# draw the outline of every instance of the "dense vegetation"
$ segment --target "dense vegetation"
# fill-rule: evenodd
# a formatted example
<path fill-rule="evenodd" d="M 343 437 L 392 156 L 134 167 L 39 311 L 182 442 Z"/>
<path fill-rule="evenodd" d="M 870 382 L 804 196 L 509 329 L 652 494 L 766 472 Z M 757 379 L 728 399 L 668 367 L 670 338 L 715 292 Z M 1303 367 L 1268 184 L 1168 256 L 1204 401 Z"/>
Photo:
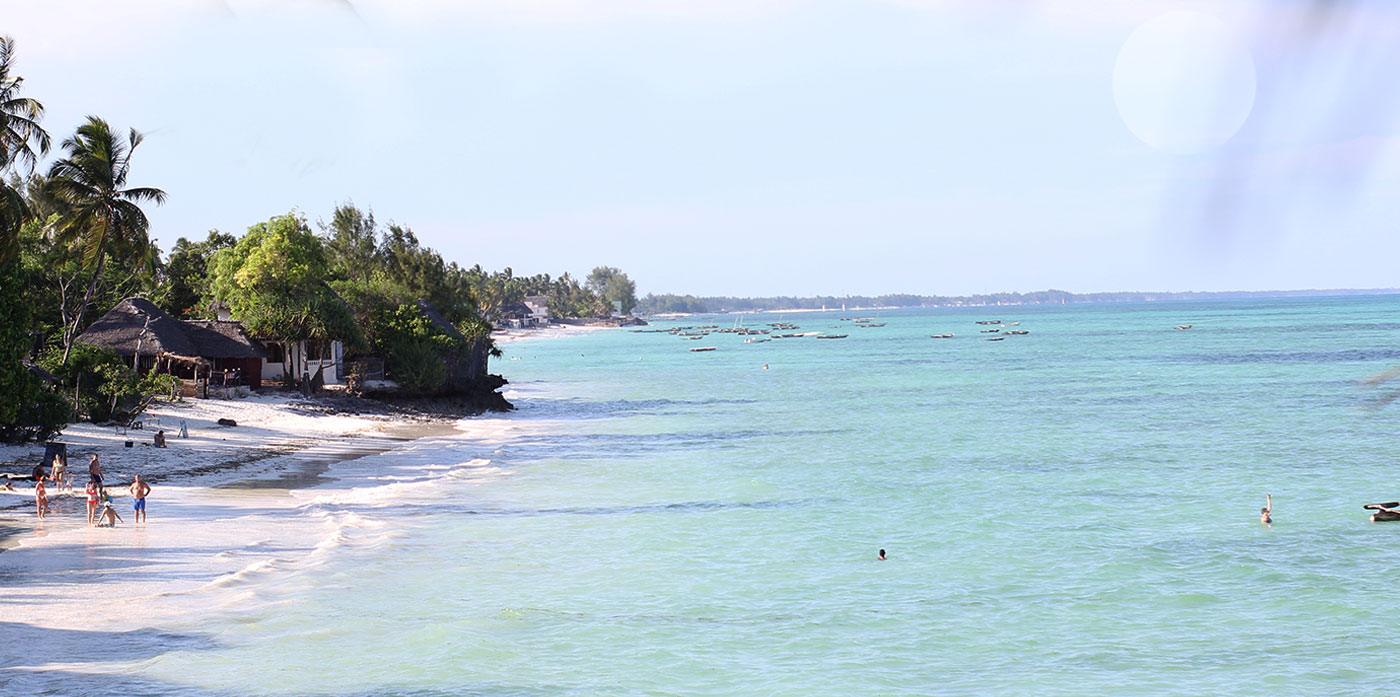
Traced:
<path fill-rule="evenodd" d="M 0 439 L 46 438 L 75 416 L 97 420 L 130 418 L 156 397 L 173 394 L 180 385 L 169 376 L 138 376 L 136 366 L 106 350 L 75 343 L 91 323 L 126 297 L 143 296 L 177 318 L 212 318 L 226 308 L 255 336 L 282 342 L 335 339 L 344 341 L 347 357 L 383 357 L 387 372 L 411 389 L 427 393 L 458 388 L 482 376 L 492 348 L 491 324 L 522 312 L 524 298 L 543 295 L 556 318 L 608 316 L 614 300 L 635 305 L 634 285 L 618 270 L 600 266 L 585 285 L 567 274 L 516 277 L 510 268 L 496 272 L 452 263 L 421 243 L 407 225 L 379 225 L 372 214 L 345 203 L 315 229 L 296 211 L 255 223 L 241 237 L 213 229 L 200 241 L 180 237 L 167 257 L 151 242 L 145 207 L 165 202 L 162 189 L 128 184 L 142 134 L 129 128 L 124 132 L 93 115 L 59 144 L 59 155 L 44 172 L 38 167 L 51 148 L 51 136 L 42 128 L 43 103 L 22 95 L 24 81 L 15 72 L 14 41 L 0 36 Z"/>

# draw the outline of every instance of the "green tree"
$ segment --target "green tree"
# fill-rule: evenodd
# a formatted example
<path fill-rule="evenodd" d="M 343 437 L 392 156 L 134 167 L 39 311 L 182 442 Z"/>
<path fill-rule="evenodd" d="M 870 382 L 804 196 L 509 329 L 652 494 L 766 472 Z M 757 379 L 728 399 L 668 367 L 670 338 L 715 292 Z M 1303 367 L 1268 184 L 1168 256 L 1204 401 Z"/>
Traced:
<path fill-rule="evenodd" d="M 209 268 L 210 291 L 215 299 L 225 304 L 253 335 L 267 337 L 286 343 L 308 340 L 340 340 L 353 349 L 363 345 L 363 337 L 350 308 L 326 283 L 330 267 L 322 240 L 313 234 L 302 215 L 291 213 L 254 225 L 234 246 L 220 250 L 213 255 Z M 288 374 L 297 375 L 300 367 L 291 365 Z"/>
<path fill-rule="evenodd" d="M 234 236 L 211 229 L 204 241 L 194 242 L 182 237 L 178 239 L 165 266 L 165 281 L 158 290 L 156 304 L 176 318 L 213 317 L 213 313 L 207 306 L 207 300 L 210 296 L 208 269 L 209 260 L 216 251 L 236 245 L 237 240 Z"/>
<path fill-rule="evenodd" d="M 376 271 L 382 268 L 378 245 L 379 231 L 372 212 L 362 212 L 350 202 L 335 206 L 330 223 L 320 223 L 321 230 L 326 234 L 325 243 L 330 263 L 341 277 L 361 283 L 368 283 Z"/>
<path fill-rule="evenodd" d="M 50 144 L 49 135 L 39 124 L 44 112 L 43 104 L 34 99 L 20 96 L 24 78 L 12 74 L 14 66 L 14 40 L 8 36 L 0 36 L 0 263 L 14 258 L 17 249 L 16 240 L 20 227 L 30 215 L 22 194 L 14 180 L 6 180 L 19 167 L 32 171 L 40 155 L 47 153 Z"/>
<path fill-rule="evenodd" d="M 585 285 L 607 303 L 620 303 L 622 314 L 630 314 L 637 304 L 635 283 L 624 273 L 619 269 L 612 267 L 601 266 L 593 269 Z"/>
<path fill-rule="evenodd" d="M 132 153 L 142 141 L 142 135 L 132 128 L 123 140 L 100 118 L 90 116 L 62 146 L 67 156 L 51 165 L 47 187 L 59 203 L 60 212 L 54 226 L 60 239 L 81 248 L 83 265 L 94 268 L 91 280 L 70 326 L 66 327 L 62 338 L 65 362 L 80 331 L 84 316 L 96 291 L 109 251 L 119 252 L 122 257 L 140 260 L 149 266 L 154 260 L 147 234 L 150 223 L 138 203 L 145 202 L 163 203 L 166 195 L 162 190 L 148 187 L 126 187 Z"/>

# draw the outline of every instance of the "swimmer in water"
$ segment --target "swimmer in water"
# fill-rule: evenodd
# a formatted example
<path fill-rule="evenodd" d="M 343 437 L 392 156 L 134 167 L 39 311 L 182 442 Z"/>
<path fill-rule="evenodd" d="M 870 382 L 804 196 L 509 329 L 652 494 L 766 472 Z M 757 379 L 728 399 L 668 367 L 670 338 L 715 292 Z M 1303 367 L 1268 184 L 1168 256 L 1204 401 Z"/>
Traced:
<path fill-rule="evenodd" d="M 1271 524 L 1272 522 L 1271 513 L 1272 509 L 1271 494 L 1266 493 L 1266 507 L 1261 508 L 1261 514 L 1260 518 L 1262 523 L 1267 524 Z"/>
<path fill-rule="evenodd" d="M 878 560 L 887 560 L 885 549 L 879 549 L 878 554 Z"/>

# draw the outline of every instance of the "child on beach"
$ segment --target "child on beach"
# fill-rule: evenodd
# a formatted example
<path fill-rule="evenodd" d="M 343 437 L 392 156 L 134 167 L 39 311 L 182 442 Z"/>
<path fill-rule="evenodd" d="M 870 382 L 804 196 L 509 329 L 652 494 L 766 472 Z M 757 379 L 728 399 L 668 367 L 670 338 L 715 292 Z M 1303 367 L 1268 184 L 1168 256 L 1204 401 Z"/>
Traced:
<path fill-rule="evenodd" d="M 146 521 L 146 496 L 151 492 L 151 487 L 141 479 L 141 475 L 137 474 L 130 488 L 134 501 L 134 523 L 141 523 Z"/>
<path fill-rule="evenodd" d="M 122 520 L 114 508 L 109 504 L 105 505 L 99 518 L 98 527 L 115 527 L 116 521 Z"/>
<path fill-rule="evenodd" d="M 39 518 L 43 520 L 48 512 L 49 506 L 46 490 L 43 479 L 36 480 L 35 493 L 36 511 Z"/>
<path fill-rule="evenodd" d="M 87 499 L 87 517 L 89 526 L 96 524 L 97 506 L 101 489 L 99 484 L 99 480 L 95 478 L 90 478 L 85 491 Z"/>

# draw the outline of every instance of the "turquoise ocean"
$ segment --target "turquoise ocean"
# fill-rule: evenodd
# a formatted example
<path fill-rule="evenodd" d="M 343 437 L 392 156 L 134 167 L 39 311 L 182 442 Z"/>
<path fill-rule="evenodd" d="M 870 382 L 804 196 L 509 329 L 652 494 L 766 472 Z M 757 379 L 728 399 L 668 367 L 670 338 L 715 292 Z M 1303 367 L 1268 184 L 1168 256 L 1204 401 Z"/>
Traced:
<path fill-rule="evenodd" d="M 61 694 L 441 696 L 668 695 L 1368 695 L 1386 692 L 1400 673 L 1395 629 L 1400 587 L 1389 576 L 1400 547 L 1400 524 L 1371 523 L 1361 505 L 1400 498 L 1397 464 L 1400 406 L 1366 406 L 1386 392 L 1361 383 L 1400 364 L 1400 296 L 1101 305 L 914 309 L 878 312 L 879 327 L 853 327 L 842 312 L 687 317 L 650 326 L 788 322 L 848 339 L 789 338 L 747 345 L 739 334 L 714 334 L 696 341 L 619 329 L 508 344 L 494 368 L 508 377 L 517 413 L 495 418 L 510 432 L 488 443 L 468 437 L 438 439 L 331 470 L 336 481 L 311 493 L 303 515 L 340 516 L 356 523 L 284 570 L 239 579 L 216 608 L 176 623 L 113 638 L 111 662 L 60 677 L 31 676 L 10 685 Z M 992 343 L 978 321 L 1000 321 L 1029 332 Z M 1274 497 L 1274 525 L 1258 521 L 1267 491 Z"/>

